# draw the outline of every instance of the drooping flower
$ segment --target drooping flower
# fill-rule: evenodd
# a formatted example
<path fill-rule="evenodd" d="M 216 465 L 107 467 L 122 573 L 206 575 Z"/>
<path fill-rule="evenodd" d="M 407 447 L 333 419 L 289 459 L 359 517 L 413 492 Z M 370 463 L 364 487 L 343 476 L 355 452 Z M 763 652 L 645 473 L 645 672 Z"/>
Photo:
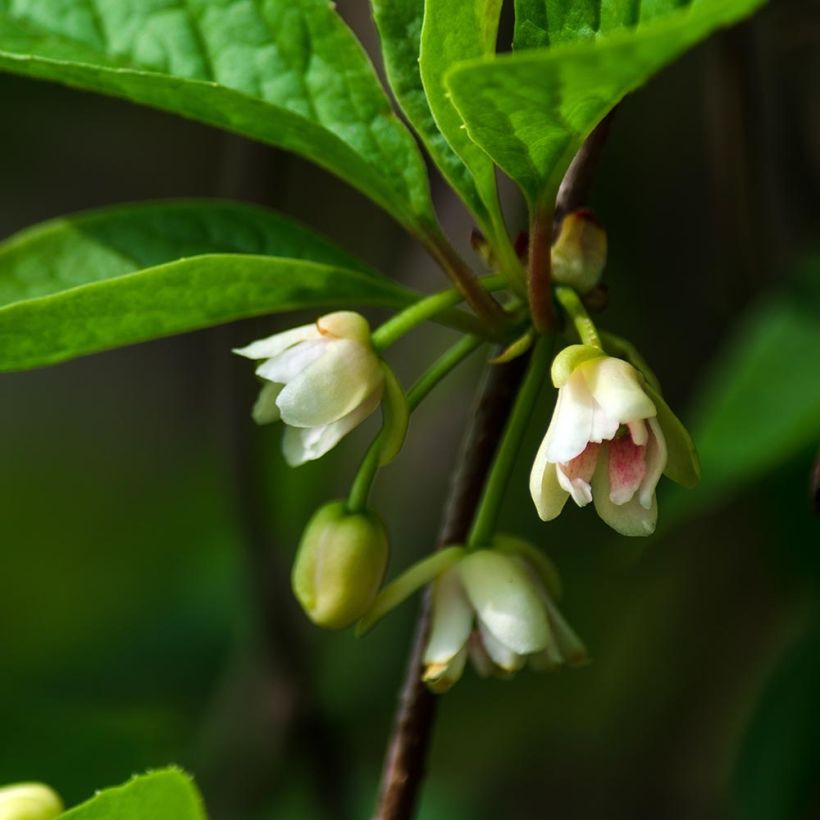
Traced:
<path fill-rule="evenodd" d="M 464 555 L 462 559 L 439 576 L 434 583 L 431 627 L 423 659 L 423 680 L 434 692 L 444 692 L 461 678 L 468 656 L 479 675 L 508 677 L 521 669 L 528 663 L 536 669 L 547 669 L 563 663 L 578 664 L 586 661 L 586 650 L 559 612 L 543 579 L 532 564 L 520 555 L 498 549 L 481 549 Z"/>
<path fill-rule="evenodd" d="M 631 364 L 590 346 L 574 345 L 561 352 L 553 363 L 552 376 L 559 393 L 551 422 L 534 461 L 530 479 L 530 492 L 540 517 L 546 521 L 557 517 L 570 496 L 581 508 L 592 502 L 601 518 L 620 534 L 631 536 L 649 535 L 654 531 L 657 518 L 656 485 L 663 474 L 689 487 L 697 483 L 699 470 L 693 446 L 687 432 L 662 399 Z"/>
<path fill-rule="evenodd" d="M 283 450 L 287 462 L 293 466 L 319 458 L 331 449 L 349 432 L 376 410 L 383 396 L 385 383 L 384 366 L 372 345 L 369 324 L 365 318 L 355 312 L 341 311 L 321 316 L 315 323 L 294 328 L 255 342 L 234 352 L 249 359 L 262 360 L 256 372 L 265 382 L 253 410 L 253 418 L 259 425 L 282 420 L 287 426 L 283 440 Z"/>

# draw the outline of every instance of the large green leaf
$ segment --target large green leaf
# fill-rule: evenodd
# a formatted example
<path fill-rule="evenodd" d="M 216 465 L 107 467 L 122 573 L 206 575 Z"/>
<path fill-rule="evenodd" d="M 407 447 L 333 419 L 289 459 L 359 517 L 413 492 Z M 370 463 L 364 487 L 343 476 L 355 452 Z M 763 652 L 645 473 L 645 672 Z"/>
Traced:
<path fill-rule="evenodd" d="M 410 107 L 415 114 L 407 114 L 426 137 L 433 156 L 471 207 L 489 238 L 502 253 L 506 265 L 517 265 L 515 255 L 510 249 L 508 236 L 498 199 L 494 164 L 484 151 L 472 141 L 464 129 L 462 117 L 453 105 L 444 83 L 446 73 L 458 62 L 472 58 L 484 57 L 494 53 L 502 0 L 424 0 L 423 21 L 417 59 L 426 102 L 436 123 L 432 125 L 423 110 L 411 55 L 416 46 L 415 42 L 405 45 L 404 53 L 395 55 L 404 68 L 393 70 L 393 78 L 403 84 L 404 107 Z M 421 4 L 403 0 L 402 5 L 388 0 L 384 5 L 390 7 L 394 16 L 391 26 L 405 25 L 414 39 L 418 25 Z M 436 128 L 469 171 L 471 182 L 470 187 L 464 186 L 464 172 L 439 150 L 438 138 L 430 139 L 431 128 Z"/>
<path fill-rule="evenodd" d="M 148 268 L 0 307 L 0 371 L 17 370 L 42 366 L 97 351 L 224 323 L 238 318 L 309 307 L 369 306 L 405 307 L 416 297 L 385 279 L 340 267 L 294 259 L 244 255 L 205 255 Z"/>
<path fill-rule="evenodd" d="M 308 157 L 364 191 L 405 224 L 418 231 L 433 221 L 425 166 L 411 135 L 394 115 L 363 50 L 327 0 L 216 0 L 156 0 L 91 3 L 86 0 L 0 0 L 0 70 L 51 80 L 136 101 L 231 130 Z"/>
<path fill-rule="evenodd" d="M 190 777 L 177 769 L 172 768 L 134 777 L 124 785 L 103 790 L 81 805 L 61 815 L 66 820 L 207 820 L 202 800 Z"/>
<path fill-rule="evenodd" d="M 734 22 L 758 6 L 761 0 L 697 0 L 689 7 L 660 16 L 642 15 L 637 26 L 614 28 L 610 33 L 592 38 L 582 25 L 577 42 L 567 42 L 568 30 L 559 26 L 559 45 L 464 62 L 451 70 L 445 79 L 454 103 L 463 118 L 469 134 L 524 191 L 533 209 L 552 199 L 571 158 L 598 122 L 629 92 L 638 87 L 669 62 L 717 28 Z M 598 4 L 603 18 L 607 9 L 624 8 L 626 4 L 611 2 Z M 575 4 L 567 1 L 548 3 L 568 13 Z M 652 7 L 669 6 L 667 0 L 658 0 Z M 523 41 L 532 43 L 538 39 L 529 35 Z"/>
<path fill-rule="evenodd" d="M 424 89 L 419 61 L 425 4 L 425 0 L 373 0 L 372 5 L 375 20 L 379 30 L 387 76 L 396 98 L 405 114 L 424 142 L 431 156 L 446 178 L 467 204 L 479 224 L 491 240 L 496 238 L 499 246 L 507 244 L 503 235 L 495 238 L 496 226 L 501 225 L 500 214 L 490 212 L 490 208 L 495 208 L 495 190 L 488 184 L 484 193 L 490 198 L 488 208 L 477 188 L 471 172 L 447 141 L 437 125 Z M 480 157 L 477 170 L 489 180 L 487 157 Z"/>
<path fill-rule="evenodd" d="M 340 266 L 365 273 L 370 272 L 363 264 L 308 228 L 273 211 L 243 204 L 211 200 L 158 202 L 105 208 L 47 222 L 19 233 L 0 244 L 0 306 L 24 299 L 30 299 L 188 257 L 216 253 L 240 253 L 302 259 Z"/>
<path fill-rule="evenodd" d="M 520 49 L 547 46 L 584 39 L 600 38 L 620 29 L 637 27 L 679 10 L 696 4 L 698 0 L 654 0 L 650 2 L 626 3 L 615 0 L 541 0 L 515 0 L 514 49 Z"/>

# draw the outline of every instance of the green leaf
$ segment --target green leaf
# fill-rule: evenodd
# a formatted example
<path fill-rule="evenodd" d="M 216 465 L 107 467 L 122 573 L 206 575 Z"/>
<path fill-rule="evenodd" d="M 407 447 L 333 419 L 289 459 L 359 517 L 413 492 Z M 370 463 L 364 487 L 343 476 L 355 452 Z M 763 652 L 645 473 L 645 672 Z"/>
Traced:
<path fill-rule="evenodd" d="M 105 789 L 83 804 L 61 815 L 66 820 L 149 820 L 207 820 L 202 800 L 190 777 L 177 768 L 169 768 L 134 777 L 124 785 Z"/>
<path fill-rule="evenodd" d="M 366 266 L 316 233 L 292 220 L 269 210 L 237 203 L 202 200 L 192 200 L 119 206 L 92 211 L 50 221 L 26 230 L 0 243 L 0 306 L 57 292 L 73 287 L 112 278 L 186 257 L 217 253 L 242 253 L 304 259 L 371 273 Z"/>
<path fill-rule="evenodd" d="M 360 44 L 326 0 L 267 0 L 263 3 L 240 0 L 167 0 L 136 3 L 114 2 L 89 4 L 86 0 L 62 0 L 56 4 L 39 0 L 0 0 L 0 70 L 46 79 L 139 102 L 233 131 L 307 157 L 356 186 L 392 213 L 401 222 L 419 231 L 434 220 L 424 164 L 413 138 L 395 115 Z"/>
<path fill-rule="evenodd" d="M 820 439 L 820 378 L 816 367 L 820 357 L 820 323 L 816 320 L 820 297 L 801 291 L 789 298 L 777 297 L 753 311 L 741 324 L 718 360 L 695 408 L 691 430 L 700 455 L 703 478 L 697 491 L 675 495 L 667 506 L 673 519 L 712 506 L 809 447 L 814 447 Z M 814 260 L 807 268 L 807 281 L 817 281 L 820 260 Z"/>
<path fill-rule="evenodd" d="M 567 31 L 559 26 L 564 41 L 559 45 L 490 58 L 470 60 L 452 68 L 445 79 L 455 105 L 464 120 L 470 137 L 521 187 L 534 210 L 553 199 L 561 179 L 577 149 L 599 121 L 625 96 L 694 44 L 719 27 L 733 23 L 757 7 L 761 0 L 698 0 L 690 6 L 644 22 L 652 14 L 641 17 L 639 24 L 590 39 L 582 27 L 576 41 L 566 43 Z M 575 3 L 549 2 L 564 13 L 564 20 Z M 602 17 L 625 4 L 600 3 Z M 534 43 L 538 39 L 522 33 L 519 25 L 518 43 Z"/>
<path fill-rule="evenodd" d="M 302 308 L 382 306 L 399 308 L 407 306 L 416 297 L 392 283 L 358 271 L 296 259 L 227 254 L 193 257 L 90 283 L 0 307 L 0 371 L 25 369 L 51 364 L 85 354 L 228 322 L 239 318 Z"/>
<path fill-rule="evenodd" d="M 465 186 L 463 171 L 437 149 L 439 141 L 430 139 L 430 124 L 422 109 L 417 80 L 406 66 L 412 52 L 408 46 L 405 54 L 397 55 L 405 67 L 402 72 L 393 69 L 394 78 L 398 73 L 406 88 L 414 88 L 411 104 L 415 113 L 411 118 L 425 137 L 432 154 L 453 185 L 464 197 L 492 244 L 501 255 L 506 269 L 517 270 L 518 260 L 511 247 L 498 199 L 494 164 L 486 153 L 471 140 L 464 128 L 461 116 L 454 106 L 444 83 L 445 74 L 457 63 L 470 58 L 484 57 L 494 53 L 501 5 L 501 0 L 425 0 L 418 60 L 423 91 L 438 130 L 469 172 L 472 184 Z M 417 26 L 420 15 L 419 4 L 404 0 L 401 13 L 413 32 Z M 398 4 L 390 3 L 391 8 L 397 10 Z"/>
<path fill-rule="evenodd" d="M 423 141 L 435 163 L 452 186 L 461 196 L 486 234 L 491 238 L 494 234 L 493 219 L 477 188 L 471 172 L 438 128 L 424 90 L 419 60 L 425 4 L 425 0 L 372 0 L 373 14 L 379 31 L 387 76 L 396 98 L 404 113 Z M 481 163 L 486 164 L 486 157 Z"/>
<path fill-rule="evenodd" d="M 529 0 L 515 0 L 514 49 L 521 49 L 551 46 L 566 42 L 600 38 L 620 29 L 635 28 L 650 22 L 655 19 L 697 4 L 697 0 L 656 0 L 644 3 L 619 2 L 614 0 Z"/>

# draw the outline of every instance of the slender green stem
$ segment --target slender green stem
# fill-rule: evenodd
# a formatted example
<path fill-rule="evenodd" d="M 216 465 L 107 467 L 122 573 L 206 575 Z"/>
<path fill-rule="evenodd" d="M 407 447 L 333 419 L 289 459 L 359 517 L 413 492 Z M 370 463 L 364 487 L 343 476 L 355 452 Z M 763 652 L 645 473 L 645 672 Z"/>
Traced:
<path fill-rule="evenodd" d="M 489 476 L 485 484 L 480 504 L 467 541 L 468 550 L 486 545 L 494 534 L 499 512 L 512 470 L 536 400 L 543 385 L 548 378 L 549 368 L 549 359 L 553 344 L 553 337 L 540 337 L 533 353 L 526 376 L 517 397 Z"/>
<path fill-rule="evenodd" d="M 589 315 L 575 290 L 567 286 L 560 286 L 555 289 L 557 299 L 573 323 L 583 344 L 603 349 L 602 343 L 596 327 Z"/>
<path fill-rule="evenodd" d="M 448 375 L 458 364 L 484 342 L 480 337 L 468 336 L 463 338 L 437 359 L 409 390 L 407 396 L 409 408 L 411 413 L 440 381 Z M 349 511 L 361 511 L 367 507 L 370 491 L 379 467 L 380 444 L 378 435 L 368 449 L 351 486 L 347 504 Z"/>
<path fill-rule="evenodd" d="M 432 319 L 449 310 L 463 300 L 463 295 L 457 289 L 449 289 L 422 299 L 395 315 L 374 331 L 371 338 L 374 346 L 378 351 L 382 351 L 391 345 L 402 336 L 423 322 Z M 487 276 L 478 281 L 481 287 L 487 291 L 499 290 L 507 286 L 502 276 Z"/>

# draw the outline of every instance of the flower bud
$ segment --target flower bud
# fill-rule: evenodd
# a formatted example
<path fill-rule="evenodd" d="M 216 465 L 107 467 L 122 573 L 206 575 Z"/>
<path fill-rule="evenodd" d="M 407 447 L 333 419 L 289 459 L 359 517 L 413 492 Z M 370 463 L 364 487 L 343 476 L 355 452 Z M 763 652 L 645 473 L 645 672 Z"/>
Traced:
<path fill-rule="evenodd" d="M 598 285 L 606 262 L 607 250 L 607 238 L 605 233 L 588 210 L 580 210 L 569 214 L 562 221 L 558 238 L 551 249 L 552 278 L 557 283 L 571 286 L 581 294 L 586 294 Z"/>
<path fill-rule="evenodd" d="M 0 788 L 0 820 L 52 820 L 60 815 L 63 810 L 63 805 L 58 795 L 46 785 L 35 783 L 23 783 Z"/>
<path fill-rule="evenodd" d="M 373 604 L 385 571 L 389 550 L 386 530 L 380 519 L 372 512 L 349 513 L 343 500 L 327 504 L 318 510 L 308 524 L 301 540 L 292 572 L 292 585 L 296 596 L 309 618 L 319 626 L 334 629 L 340 629 L 351 625 L 365 614 Z"/>

